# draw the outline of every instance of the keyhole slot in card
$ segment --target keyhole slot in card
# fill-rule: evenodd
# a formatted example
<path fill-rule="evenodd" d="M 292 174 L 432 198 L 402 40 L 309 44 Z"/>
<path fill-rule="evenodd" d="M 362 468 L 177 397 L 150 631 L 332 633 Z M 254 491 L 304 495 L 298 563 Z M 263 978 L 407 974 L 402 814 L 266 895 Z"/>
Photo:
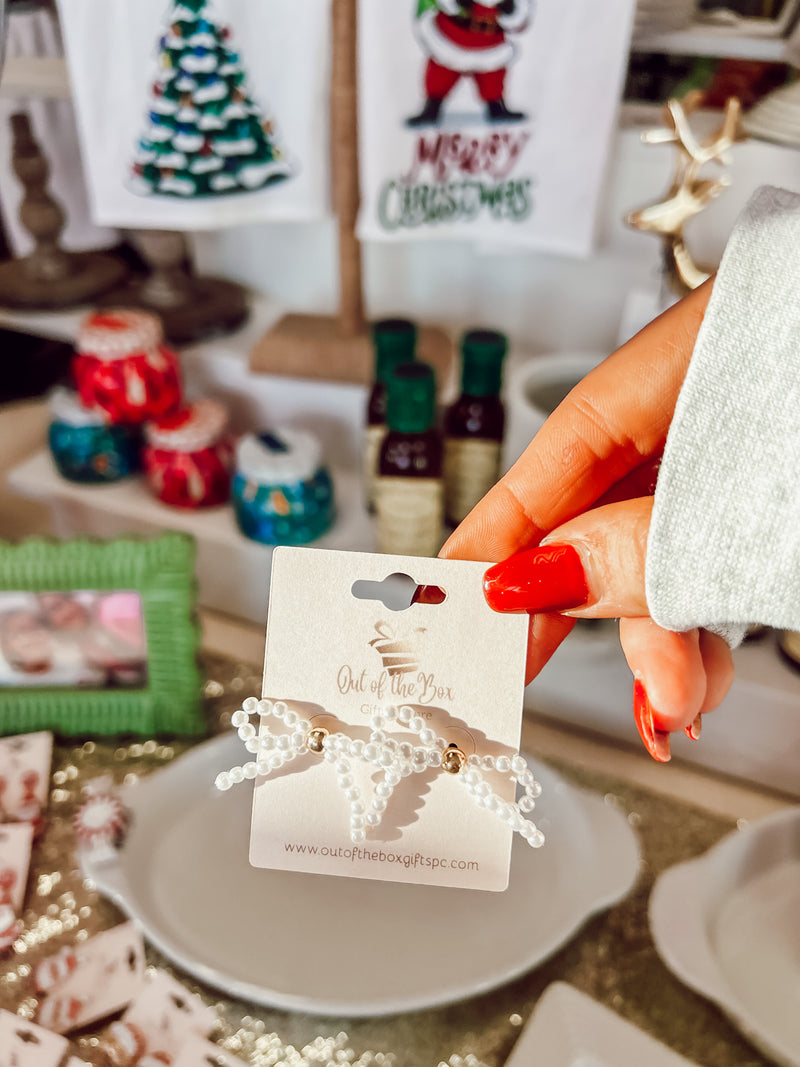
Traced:
<path fill-rule="evenodd" d="M 444 589 L 435 585 L 421 585 L 408 575 L 400 572 L 389 575 L 381 581 L 357 580 L 351 587 L 352 595 L 357 599 L 379 601 L 390 611 L 403 611 L 416 604 L 437 605 L 443 603 L 447 595 Z"/>

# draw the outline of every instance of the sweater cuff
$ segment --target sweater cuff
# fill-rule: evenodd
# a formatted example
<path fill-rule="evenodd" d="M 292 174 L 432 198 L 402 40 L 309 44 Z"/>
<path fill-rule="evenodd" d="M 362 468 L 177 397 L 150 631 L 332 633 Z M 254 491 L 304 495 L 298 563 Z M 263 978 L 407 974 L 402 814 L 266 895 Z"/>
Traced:
<path fill-rule="evenodd" d="M 721 634 L 733 645 L 738 644 L 750 622 L 800 630 L 800 254 L 800 196 L 769 186 L 757 191 L 738 220 L 725 251 L 674 414 L 657 483 L 646 560 L 646 593 L 651 616 L 660 626 L 680 632 L 700 626 Z"/>

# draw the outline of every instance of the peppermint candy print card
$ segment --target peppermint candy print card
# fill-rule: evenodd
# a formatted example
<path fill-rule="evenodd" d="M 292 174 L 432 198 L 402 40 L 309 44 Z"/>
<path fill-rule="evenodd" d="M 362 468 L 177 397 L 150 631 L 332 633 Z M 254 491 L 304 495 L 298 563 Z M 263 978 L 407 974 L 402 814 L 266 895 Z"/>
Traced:
<path fill-rule="evenodd" d="M 31 1023 L 10 1012 L 0 1009 L 0 1067 L 59 1067 L 64 1056 L 68 1052 L 69 1045 L 66 1039 L 39 1026 Z"/>
<path fill-rule="evenodd" d="M 15 915 L 19 915 L 23 904 L 30 863 L 34 827 L 30 822 L 7 824 L 0 827 L 0 907 L 11 907 Z"/>
<path fill-rule="evenodd" d="M 52 757 L 52 734 L 44 730 L 32 733 L 0 739 L 0 822 L 15 821 L 34 821 L 46 805 L 49 783 L 49 775 Z"/>
<path fill-rule="evenodd" d="M 147 1053 L 152 1056 L 158 1055 L 175 1058 L 191 1036 L 207 1038 L 215 1027 L 217 1020 L 216 1014 L 198 996 L 187 991 L 179 982 L 163 971 L 156 971 L 144 985 L 140 993 L 125 1013 L 122 1021 L 142 1037 Z"/>
<path fill-rule="evenodd" d="M 34 973 L 37 990 L 47 994 L 40 1007 L 39 1022 L 56 1032 L 65 1033 L 104 1019 L 126 1007 L 144 988 L 145 957 L 142 936 L 134 922 L 126 922 L 99 934 L 80 945 L 66 946 L 57 954 L 41 962 Z"/>
<path fill-rule="evenodd" d="M 539 789 L 519 749 L 528 616 L 501 615 L 488 608 L 482 590 L 484 563 L 278 547 L 274 553 L 262 701 L 249 700 L 233 720 L 251 756 L 244 766 L 222 774 L 217 783 L 224 788 L 243 778 L 255 778 L 250 857 L 254 866 L 354 877 L 493 890 L 507 887 L 513 830 L 535 847 L 544 839 L 527 816 Z"/>

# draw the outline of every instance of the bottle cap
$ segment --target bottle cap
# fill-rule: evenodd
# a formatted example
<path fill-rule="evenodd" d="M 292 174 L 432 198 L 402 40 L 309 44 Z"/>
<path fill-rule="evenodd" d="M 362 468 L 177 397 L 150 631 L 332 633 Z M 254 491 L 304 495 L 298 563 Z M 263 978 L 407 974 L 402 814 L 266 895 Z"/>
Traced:
<path fill-rule="evenodd" d="M 196 452 L 215 444 L 225 431 L 228 418 L 227 413 L 223 405 L 213 399 L 201 399 L 183 408 L 178 411 L 154 421 L 145 424 L 145 438 L 150 445 L 156 448 L 185 453 Z"/>
<path fill-rule="evenodd" d="M 404 363 L 397 367 L 387 385 L 387 423 L 390 429 L 403 433 L 419 433 L 427 431 L 434 424 L 436 387 L 434 370 L 430 365 L 420 362 Z"/>
<path fill-rule="evenodd" d="M 134 309 L 110 309 L 95 312 L 84 319 L 79 328 L 76 346 L 77 353 L 105 360 L 118 359 L 157 348 L 163 340 L 163 331 L 160 318 L 154 314 Z"/>
<path fill-rule="evenodd" d="M 462 393 L 472 396 L 492 396 L 499 394 L 502 378 L 502 366 L 507 350 L 507 339 L 502 333 L 491 330 L 470 330 L 462 338 Z"/>
<path fill-rule="evenodd" d="M 321 465 L 321 446 L 316 437 L 304 431 L 289 429 L 281 429 L 273 432 L 258 434 L 246 434 L 239 440 L 236 450 L 236 470 L 241 476 L 260 485 L 288 485 L 312 478 Z"/>
<path fill-rule="evenodd" d="M 49 396 L 49 408 L 52 421 L 58 423 L 77 428 L 103 426 L 108 424 L 108 418 L 102 410 L 86 408 L 81 402 L 77 393 L 61 385 L 52 390 Z"/>
<path fill-rule="evenodd" d="M 417 336 L 417 330 L 415 324 L 409 320 L 400 318 L 389 318 L 373 323 L 373 340 L 376 354 L 375 379 L 386 386 L 396 366 L 414 361 Z"/>

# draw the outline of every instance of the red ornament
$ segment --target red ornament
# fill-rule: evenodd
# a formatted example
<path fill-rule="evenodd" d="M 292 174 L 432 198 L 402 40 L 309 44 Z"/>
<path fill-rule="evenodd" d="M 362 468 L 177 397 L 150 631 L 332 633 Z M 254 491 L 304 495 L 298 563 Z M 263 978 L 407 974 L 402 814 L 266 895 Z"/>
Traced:
<path fill-rule="evenodd" d="M 220 37 L 224 40 L 228 40 L 231 35 L 231 29 L 227 26 L 223 26 L 220 31 Z"/>
<path fill-rule="evenodd" d="M 178 413 L 148 425 L 145 431 L 147 442 L 142 458 L 148 481 L 155 495 L 165 503 L 175 507 L 196 508 L 222 505 L 229 500 L 234 451 L 226 432 L 227 415 L 223 406 L 212 400 L 201 400 Z"/>
<path fill-rule="evenodd" d="M 120 310 L 93 314 L 84 321 L 79 332 L 76 354 L 72 363 L 72 371 L 81 401 L 86 408 L 103 410 L 112 423 L 139 423 L 165 415 L 179 407 L 181 396 L 180 372 L 177 354 L 163 344 L 163 334 L 160 321 L 156 316 L 137 310 Z"/>

